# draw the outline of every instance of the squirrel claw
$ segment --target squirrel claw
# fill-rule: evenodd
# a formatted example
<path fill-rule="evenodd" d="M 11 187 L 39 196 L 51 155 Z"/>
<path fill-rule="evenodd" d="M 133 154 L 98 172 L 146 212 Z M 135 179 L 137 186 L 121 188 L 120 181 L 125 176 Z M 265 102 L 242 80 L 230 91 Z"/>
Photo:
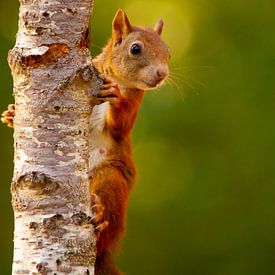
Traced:
<path fill-rule="evenodd" d="M 1 121 L 2 123 L 7 124 L 7 127 L 12 128 L 13 128 L 13 122 L 11 120 L 4 117 L 4 119 L 2 116 Z"/>
<path fill-rule="evenodd" d="M 111 78 L 106 76 L 107 75 L 101 74 L 100 73 L 99 78 L 101 78 L 104 84 L 112 83 L 113 81 Z"/>
<path fill-rule="evenodd" d="M 112 83 L 107 83 L 102 85 L 100 88 L 102 90 L 112 90 L 113 88 L 114 92 L 118 92 L 119 95 L 121 93 L 119 93 L 120 91 L 118 85 L 116 82 L 110 82 Z"/>
<path fill-rule="evenodd" d="M 1 122 L 7 124 L 8 127 L 13 128 L 13 121 L 15 114 L 15 105 L 13 104 L 9 104 L 8 107 L 8 109 L 2 113 Z"/>
<path fill-rule="evenodd" d="M 108 227 L 109 224 L 108 221 L 104 221 L 104 222 L 95 227 L 95 232 L 97 236 L 98 239 L 99 237 L 101 232 L 107 227 Z"/>
<path fill-rule="evenodd" d="M 108 225 L 108 221 L 103 220 L 104 212 L 104 207 L 99 196 L 95 194 L 93 194 L 94 199 L 94 203 L 91 208 L 93 213 L 93 217 L 91 218 L 91 222 L 95 227 L 95 231 L 97 235 L 98 239 L 100 234 Z"/>
<path fill-rule="evenodd" d="M 116 103 L 121 99 L 121 95 L 120 90 L 117 83 L 112 80 L 113 79 L 107 78 L 105 77 L 104 83 L 100 88 L 100 90 L 98 94 L 97 93 L 97 97 L 100 101 L 105 102 L 107 101 L 111 103 Z"/>
<path fill-rule="evenodd" d="M 11 111 L 15 111 L 15 104 L 9 104 L 8 106 L 8 110 Z"/>
<path fill-rule="evenodd" d="M 107 86 L 102 88 L 105 88 L 103 89 L 98 93 L 98 97 L 103 98 L 108 97 L 119 98 L 121 97 L 119 88 L 114 86 L 109 86 L 107 87 Z"/>

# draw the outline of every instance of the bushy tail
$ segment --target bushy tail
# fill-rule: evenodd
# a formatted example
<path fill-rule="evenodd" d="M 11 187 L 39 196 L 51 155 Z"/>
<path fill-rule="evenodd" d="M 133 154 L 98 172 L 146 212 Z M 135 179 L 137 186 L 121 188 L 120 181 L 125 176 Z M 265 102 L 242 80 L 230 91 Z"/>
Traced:
<path fill-rule="evenodd" d="M 97 256 L 95 266 L 95 275 L 122 275 L 125 274 L 121 272 L 116 266 L 113 260 L 112 256 L 110 252 L 103 252 L 101 255 Z"/>

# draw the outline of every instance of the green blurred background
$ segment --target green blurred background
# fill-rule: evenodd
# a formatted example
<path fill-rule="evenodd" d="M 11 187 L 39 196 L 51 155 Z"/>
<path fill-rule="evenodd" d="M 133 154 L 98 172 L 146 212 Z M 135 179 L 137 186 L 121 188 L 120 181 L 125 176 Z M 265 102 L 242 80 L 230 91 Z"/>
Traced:
<path fill-rule="evenodd" d="M 95 56 L 105 43 L 111 32 L 111 22 L 117 8 L 121 7 L 125 9 L 131 21 L 135 24 L 152 26 L 160 16 L 165 22 L 163 37 L 169 45 L 172 53 L 171 68 L 172 82 L 159 90 L 147 94 L 134 131 L 134 153 L 139 173 L 138 181 L 130 200 L 128 216 L 128 229 L 118 260 L 121 268 L 131 275 L 275 275 L 275 184 L 275 132 L 274 128 L 275 106 L 275 0 L 250 1 L 222 0 L 123 1 L 95 0 L 92 36 L 93 43 L 92 52 Z M 0 194 L 1 240 L 0 274 L 11 274 L 13 217 L 10 202 L 11 198 L 9 190 L 12 173 L 12 130 L 1 125 L 0 165 L 1 185 Z M 0 79 L 1 83 L 0 110 L 4 110 L 12 101 L 12 81 L 6 59 L 8 50 L 14 46 L 17 27 L 18 5 L 17 1 L 0 0 Z"/>

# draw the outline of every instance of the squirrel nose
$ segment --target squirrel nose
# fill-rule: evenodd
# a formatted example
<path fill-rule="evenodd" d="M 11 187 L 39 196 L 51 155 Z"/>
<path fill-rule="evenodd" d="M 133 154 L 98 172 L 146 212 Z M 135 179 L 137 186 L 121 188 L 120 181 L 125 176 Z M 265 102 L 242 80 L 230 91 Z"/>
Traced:
<path fill-rule="evenodd" d="M 168 74 L 167 70 L 166 69 L 162 69 L 158 68 L 156 73 L 160 81 L 166 78 Z"/>

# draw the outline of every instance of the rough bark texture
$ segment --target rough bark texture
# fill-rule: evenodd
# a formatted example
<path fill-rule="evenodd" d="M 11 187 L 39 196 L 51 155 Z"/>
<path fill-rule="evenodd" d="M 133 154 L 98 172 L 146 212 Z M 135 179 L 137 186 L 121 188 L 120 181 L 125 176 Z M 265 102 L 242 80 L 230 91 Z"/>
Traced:
<path fill-rule="evenodd" d="M 14 92 L 16 107 L 16 114 L 14 123 L 15 155 L 14 159 L 15 165 L 11 190 L 15 218 L 13 274 L 93 274 L 93 267 L 95 259 L 95 240 L 93 232 L 93 227 L 89 221 L 91 216 L 90 207 L 88 171 L 88 124 L 91 111 L 89 95 L 97 88 L 97 78 L 91 66 L 91 57 L 88 49 L 89 43 L 89 22 L 92 6 L 92 0 L 20 0 L 19 27 L 15 46 L 9 53 L 9 61 L 14 81 Z"/>

